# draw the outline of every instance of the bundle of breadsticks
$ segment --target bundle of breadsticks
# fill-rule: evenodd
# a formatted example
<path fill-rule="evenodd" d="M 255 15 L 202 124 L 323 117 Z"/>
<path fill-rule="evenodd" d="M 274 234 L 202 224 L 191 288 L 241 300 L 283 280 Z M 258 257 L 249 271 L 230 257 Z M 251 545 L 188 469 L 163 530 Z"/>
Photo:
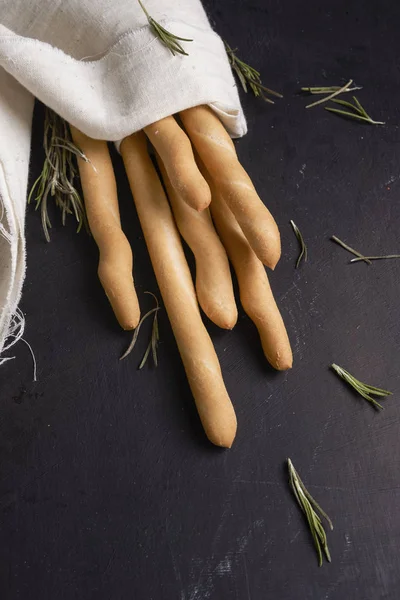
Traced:
<path fill-rule="evenodd" d="M 292 353 L 285 326 L 273 296 L 264 265 L 273 270 L 280 257 L 281 249 L 279 232 L 273 217 L 260 199 L 248 175 L 238 160 L 233 142 L 215 113 L 208 106 L 198 106 L 180 112 L 179 121 L 173 116 L 162 119 L 123 139 L 120 149 L 143 232 L 158 284 L 202 423 L 209 440 L 219 446 L 231 448 L 237 429 L 235 412 L 225 386 L 216 352 L 201 316 L 199 305 L 211 321 L 225 329 L 232 329 L 238 319 L 229 264 L 230 260 L 236 273 L 243 307 L 258 329 L 264 354 L 271 365 L 280 371 L 292 367 Z M 134 329 L 139 323 L 140 311 L 132 274 L 133 257 L 130 245 L 121 228 L 116 184 L 107 142 L 92 139 L 71 126 L 73 140 L 88 160 L 79 159 L 81 181 L 89 225 L 100 252 L 98 274 L 104 289 L 120 325 L 125 329 Z M 196 267 L 195 286 L 183 252 L 180 234 L 194 253 Z M 150 143 L 153 148 L 167 195 L 149 152 Z"/>

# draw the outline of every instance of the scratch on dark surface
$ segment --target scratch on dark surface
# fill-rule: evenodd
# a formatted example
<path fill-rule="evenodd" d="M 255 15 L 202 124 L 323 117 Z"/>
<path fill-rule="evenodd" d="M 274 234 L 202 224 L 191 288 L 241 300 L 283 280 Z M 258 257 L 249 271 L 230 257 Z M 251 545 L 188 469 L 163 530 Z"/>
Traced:
<path fill-rule="evenodd" d="M 114 548 L 113 550 L 110 557 L 102 574 L 101 573 L 101 577 L 105 577 L 109 571 L 113 562 L 115 558 L 116 552 Z"/>
<path fill-rule="evenodd" d="M 13 502 L 18 496 L 18 495 L 22 493 L 28 488 L 35 483 L 40 480 L 47 475 L 54 469 L 65 461 L 61 460 L 56 463 L 52 465 L 47 469 L 43 472 L 36 476 L 14 491 L 3 494 L 0 498 L 0 509 L 4 508 Z M 3 501 L 3 499 L 8 497 L 8 502 L 7 500 Z"/>
<path fill-rule="evenodd" d="M 292 538 L 290 541 L 290 543 L 293 543 L 297 538 L 300 534 L 301 532 L 300 528 Z"/>
<path fill-rule="evenodd" d="M 210 564 L 214 559 L 214 549 L 220 538 L 227 517 L 230 509 L 232 495 L 234 494 L 232 488 L 228 493 L 224 503 L 220 522 L 211 542 L 211 557 L 206 561 L 201 570 L 199 576 L 191 594 L 190 595 L 189 600 L 193 600 L 207 598 L 209 597 L 213 583 L 213 572 L 210 568 Z M 207 572 L 206 581 L 204 585 L 201 584 L 205 574 Z M 199 596 L 200 592 L 204 595 Z"/>
<path fill-rule="evenodd" d="M 250 600 L 251 600 L 250 587 L 249 583 L 247 565 L 246 558 L 245 554 L 242 554 L 242 558 L 243 560 L 245 577 L 246 583 L 247 595 L 247 599 Z"/>
<path fill-rule="evenodd" d="M 324 439 L 326 435 L 326 433 L 328 429 L 333 416 L 333 411 L 332 409 L 328 416 L 326 421 L 321 430 L 321 434 L 318 443 L 315 448 L 312 457 L 311 465 L 309 471 L 309 473 L 311 473 L 315 466 L 317 458 L 319 453 L 322 448 Z"/>
<path fill-rule="evenodd" d="M 348 556 L 351 551 L 352 541 L 349 534 L 345 532 L 344 536 L 345 542 L 342 554 L 340 560 L 340 568 L 339 575 L 336 581 L 330 585 L 324 598 L 324 600 L 329 600 L 332 594 L 343 581 L 344 580 L 343 571 L 344 566 L 347 562 Z"/>
<path fill-rule="evenodd" d="M 170 539 L 169 533 L 168 522 L 168 518 L 165 521 L 165 526 L 167 543 L 170 554 L 176 582 L 178 584 L 180 592 L 180 600 L 186 600 L 186 595 L 178 563 L 174 554 Z"/>

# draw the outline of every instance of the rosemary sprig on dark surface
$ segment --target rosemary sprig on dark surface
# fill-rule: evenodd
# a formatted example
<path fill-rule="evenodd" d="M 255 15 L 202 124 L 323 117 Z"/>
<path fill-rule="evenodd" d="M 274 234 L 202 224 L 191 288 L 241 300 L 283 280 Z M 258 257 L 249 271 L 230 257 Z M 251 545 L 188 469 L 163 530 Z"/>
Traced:
<path fill-rule="evenodd" d="M 335 364 L 332 364 L 331 367 L 339 377 L 340 377 L 346 382 L 360 395 L 365 399 L 371 403 L 375 408 L 379 409 L 383 409 L 383 406 L 372 397 L 374 395 L 380 397 L 385 397 L 393 394 L 392 392 L 373 386 L 366 384 L 362 382 L 357 379 L 347 371 L 341 367 Z"/>
<path fill-rule="evenodd" d="M 150 26 L 152 30 L 155 35 L 161 42 L 164 45 L 170 50 L 173 55 L 178 54 L 188 56 L 188 54 L 183 48 L 179 41 L 192 42 L 192 39 L 183 38 L 175 35 L 164 28 L 156 21 L 150 16 L 143 4 L 140 0 L 138 0 L 139 4 L 146 16 Z"/>
<path fill-rule="evenodd" d="M 385 122 L 377 121 L 373 120 L 370 116 L 365 110 L 361 104 L 355 96 L 353 96 L 354 105 L 350 103 L 350 102 L 338 99 L 332 99 L 332 102 L 345 107 L 350 110 L 345 110 L 329 107 L 325 107 L 325 110 L 336 114 L 354 119 L 359 121 L 366 122 L 373 125 L 385 125 Z"/>
<path fill-rule="evenodd" d="M 331 94 L 342 89 L 342 86 L 325 86 L 327 87 L 321 86 L 317 86 L 313 87 L 302 87 L 301 90 L 302 92 L 306 92 L 313 95 Z M 344 92 L 350 92 L 360 90 L 363 88 L 359 86 L 353 86 L 355 87 L 350 87 L 344 90 Z"/>
<path fill-rule="evenodd" d="M 75 180 L 78 176 L 78 170 L 74 158 L 79 157 L 88 162 L 87 158 L 72 141 L 68 124 L 52 110 L 46 107 L 45 111 L 43 144 L 45 153 L 45 159 L 41 173 L 32 186 L 28 198 L 28 203 L 34 200 L 36 210 L 40 208 L 42 225 L 46 240 L 50 242 L 49 228 L 51 228 L 51 223 L 48 212 L 48 204 L 49 196 L 53 198 L 57 207 L 61 209 L 63 226 L 68 214 L 74 214 L 78 224 L 77 231 L 79 232 L 83 224 L 88 228 L 84 203 L 74 184 Z"/>
<path fill-rule="evenodd" d="M 308 108 L 314 107 L 330 100 L 331 100 L 340 94 L 346 92 L 351 86 L 353 82 L 354 81 L 350 79 L 346 84 L 325 97 L 310 104 L 305 107 Z"/>
<path fill-rule="evenodd" d="M 121 360 L 127 357 L 132 351 L 136 344 L 141 326 L 146 319 L 153 314 L 153 323 L 151 337 L 141 362 L 138 369 L 142 369 L 146 363 L 151 351 L 154 364 L 158 366 L 157 350 L 159 339 L 158 312 L 160 309 L 159 303 L 157 298 L 152 292 L 144 292 L 150 295 L 155 299 L 156 307 L 148 311 L 140 320 L 135 330 L 131 343 L 125 352 L 119 359 Z"/>
<path fill-rule="evenodd" d="M 325 518 L 331 530 L 334 528 L 331 520 L 307 490 L 305 486 L 293 465 L 292 460 L 288 458 L 289 481 L 295 497 L 299 505 L 306 517 L 318 556 L 319 566 L 322 566 L 323 558 L 322 549 L 324 552 L 327 560 L 331 563 L 331 558 L 327 542 L 326 533 L 322 522 L 321 517 Z"/>
<path fill-rule="evenodd" d="M 363 260 L 367 260 L 371 261 L 376 260 L 395 259 L 400 258 L 400 254 L 395 254 L 391 255 L 371 256 L 363 256 L 355 258 L 350 261 L 352 263 L 358 262 Z"/>
<path fill-rule="evenodd" d="M 362 260 L 368 264 L 370 265 L 372 264 L 370 260 L 359 252 L 349 246 L 341 240 L 336 236 L 331 236 L 331 240 L 335 242 L 354 255 L 360 260 Z"/>
<path fill-rule="evenodd" d="M 269 94 L 280 98 L 284 97 L 279 93 L 266 87 L 262 84 L 260 72 L 255 69 L 238 58 L 235 53 L 236 51 L 231 48 L 228 43 L 224 41 L 225 49 L 232 69 L 236 74 L 242 86 L 243 90 L 247 93 L 249 86 L 255 96 L 260 97 L 265 101 L 274 104 L 273 101 L 264 94 Z"/>
<path fill-rule="evenodd" d="M 293 221 L 291 219 L 290 223 L 299 242 L 300 246 L 300 253 L 297 259 L 296 263 L 296 267 L 297 269 L 304 258 L 304 262 L 307 262 L 308 254 L 307 247 L 304 241 L 304 239 L 299 229 Z"/>

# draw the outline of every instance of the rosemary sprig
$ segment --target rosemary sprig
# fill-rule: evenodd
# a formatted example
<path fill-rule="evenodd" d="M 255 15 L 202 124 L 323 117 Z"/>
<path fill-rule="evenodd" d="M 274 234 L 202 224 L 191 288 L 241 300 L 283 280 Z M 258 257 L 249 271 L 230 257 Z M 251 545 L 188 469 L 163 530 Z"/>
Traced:
<path fill-rule="evenodd" d="M 352 259 L 351 259 L 350 263 L 358 262 L 362 260 L 367 260 L 371 261 L 374 260 L 395 259 L 400 258 L 400 254 L 395 254 L 393 255 L 372 256 L 365 257 L 363 256 Z"/>
<path fill-rule="evenodd" d="M 158 312 L 160 309 L 159 303 L 157 298 L 152 292 L 144 292 L 150 295 L 155 299 L 156 307 L 148 311 L 140 320 L 135 330 L 131 343 L 125 352 L 120 358 L 121 360 L 127 357 L 132 351 L 137 341 L 140 329 L 144 321 L 154 313 L 152 331 L 150 341 L 147 347 L 139 366 L 141 370 L 146 363 L 151 351 L 153 360 L 156 367 L 158 366 L 157 350 L 159 339 Z"/>
<path fill-rule="evenodd" d="M 79 232 L 83 224 L 88 228 L 84 204 L 81 197 L 74 184 L 78 171 L 73 157 L 79 157 L 88 162 L 89 160 L 73 142 L 70 133 L 68 124 L 52 110 L 46 107 L 45 111 L 43 144 L 45 153 L 45 159 L 41 173 L 32 186 L 28 198 L 28 204 L 34 199 L 36 204 L 35 209 L 40 209 L 43 230 L 47 241 L 50 241 L 49 228 L 51 228 L 51 223 L 48 213 L 48 202 L 49 196 L 54 198 L 56 206 L 60 208 L 62 213 L 62 222 L 65 226 L 66 214 L 74 214 L 78 224 L 77 231 Z"/>
<path fill-rule="evenodd" d="M 331 101 L 350 109 L 350 111 L 340 109 L 336 109 L 331 107 L 325 107 L 325 110 L 344 116 L 348 117 L 375 125 L 384 125 L 386 122 L 377 121 L 373 120 L 368 114 L 355 96 L 353 96 L 354 105 L 346 101 L 335 99 Z"/>
<path fill-rule="evenodd" d="M 327 542 L 326 533 L 322 523 L 321 517 L 325 518 L 331 530 L 333 529 L 332 521 L 306 489 L 300 477 L 294 467 L 290 458 L 288 458 L 289 481 L 296 499 L 300 507 L 306 516 L 307 520 L 318 556 L 319 566 L 322 566 L 323 558 L 322 549 L 328 561 L 331 562 L 331 558 Z"/>
<path fill-rule="evenodd" d="M 331 236 L 331 240 L 335 242 L 351 253 L 357 257 L 358 257 L 358 260 L 362 260 L 368 264 L 371 265 L 371 261 L 360 253 L 349 246 L 337 237 L 335 236 Z"/>
<path fill-rule="evenodd" d="M 308 254 L 307 247 L 304 241 L 304 239 L 299 229 L 293 221 L 291 219 L 290 223 L 299 242 L 300 246 L 300 253 L 297 259 L 296 264 L 296 268 L 298 268 L 300 264 L 302 259 L 304 259 L 304 262 L 307 262 Z"/>
<path fill-rule="evenodd" d="M 266 87 L 262 84 L 260 72 L 255 69 L 238 58 L 235 54 L 236 50 L 234 50 L 224 41 L 225 48 L 231 68 L 236 74 L 242 86 L 243 90 L 247 93 L 249 85 L 255 97 L 260 97 L 265 101 L 274 104 L 273 100 L 267 97 L 265 93 L 281 98 L 284 97 L 279 93 Z"/>
<path fill-rule="evenodd" d="M 331 367 L 340 377 L 350 385 L 365 399 L 371 403 L 375 408 L 379 409 L 383 409 L 383 406 L 375 400 L 372 396 L 384 397 L 392 394 L 392 392 L 366 384 L 358 380 L 346 370 L 336 364 L 332 364 Z"/>
<path fill-rule="evenodd" d="M 340 94 L 346 92 L 351 86 L 353 82 L 354 81 L 350 79 L 345 85 L 334 91 L 332 93 L 325 97 L 306 106 L 306 108 L 310 108 L 331 100 Z"/>
<path fill-rule="evenodd" d="M 183 38 L 175 35 L 164 28 L 156 21 L 151 17 L 141 1 L 142 0 L 138 0 L 139 4 L 146 16 L 150 26 L 152 30 L 156 37 L 158 37 L 162 44 L 166 46 L 170 50 L 173 55 L 178 54 L 188 56 L 188 54 L 183 48 L 179 41 L 192 42 L 192 39 Z"/>
<path fill-rule="evenodd" d="M 326 87 L 323 86 L 319 87 L 302 87 L 301 90 L 302 92 L 306 92 L 310 94 L 315 95 L 330 94 L 340 90 L 342 86 L 328 86 Z M 359 86 L 355 86 L 346 89 L 345 92 L 350 92 L 360 90 L 363 88 Z"/>

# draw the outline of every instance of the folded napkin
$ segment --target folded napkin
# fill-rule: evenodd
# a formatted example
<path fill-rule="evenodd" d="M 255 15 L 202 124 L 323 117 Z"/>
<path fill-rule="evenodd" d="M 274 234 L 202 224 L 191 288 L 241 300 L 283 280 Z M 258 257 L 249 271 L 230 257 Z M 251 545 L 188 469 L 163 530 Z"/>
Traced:
<path fill-rule="evenodd" d="M 233 138 L 246 134 L 246 124 L 235 84 L 222 41 L 212 29 L 199 0 L 142 0 L 148 13 L 166 29 L 181 37 L 190 38 L 193 42 L 181 42 L 189 56 L 173 55 L 154 35 L 137 0 L 0 0 L 0 353 L 4 346 L 18 307 L 25 273 L 25 251 L 24 228 L 32 114 L 35 96 L 90 137 L 118 142 L 128 135 L 159 119 L 196 105 L 207 104 L 217 113 Z"/>

